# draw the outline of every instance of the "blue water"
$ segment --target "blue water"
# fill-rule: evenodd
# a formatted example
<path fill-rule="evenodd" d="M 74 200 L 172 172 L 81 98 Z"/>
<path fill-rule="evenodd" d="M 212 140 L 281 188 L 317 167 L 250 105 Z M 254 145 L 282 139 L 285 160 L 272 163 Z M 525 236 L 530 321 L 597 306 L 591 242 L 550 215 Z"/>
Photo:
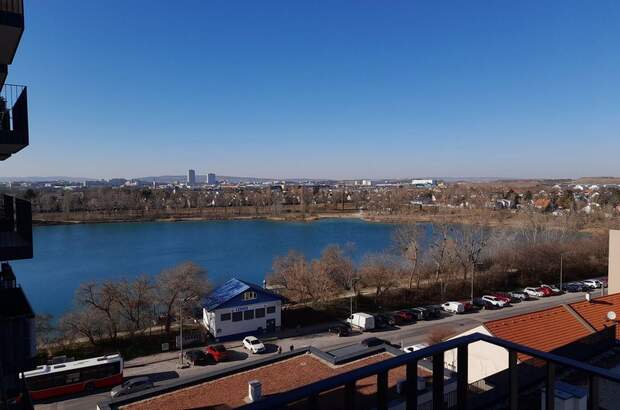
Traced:
<path fill-rule="evenodd" d="M 166 268 L 185 261 L 192 261 L 207 269 L 209 278 L 216 285 L 233 276 L 258 283 L 262 281 L 270 270 L 274 256 L 284 255 L 291 249 L 301 251 L 309 258 L 318 257 L 325 246 L 332 244 L 344 245 L 351 242 L 355 244 L 354 257 L 358 259 L 368 252 L 376 252 L 389 248 L 395 225 L 364 222 L 356 219 L 325 219 L 312 222 L 237 221 L 163 222 L 67 225 L 38 227 L 34 229 L 35 255 L 32 260 L 12 262 L 18 280 L 26 292 L 35 312 L 52 314 L 57 317 L 72 306 L 74 291 L 80 283 L 111 278 L 134 277 L 142 273 L 153 275 Z"/>

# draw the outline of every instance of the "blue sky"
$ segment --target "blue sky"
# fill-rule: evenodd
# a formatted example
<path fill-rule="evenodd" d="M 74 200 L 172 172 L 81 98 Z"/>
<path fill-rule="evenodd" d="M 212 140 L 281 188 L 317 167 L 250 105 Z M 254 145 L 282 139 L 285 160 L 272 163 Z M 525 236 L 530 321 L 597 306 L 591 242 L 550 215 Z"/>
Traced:
<path fill-rule="evenodd" d="M 326 1 L 208 0 L 160 1 L 26 0 L 26 29 L 7 82 L 29 85 L 31 146 L 2 164 L 2 176 L 60 175 L 102 177 L 183 174 L 188 168 L 225 175 L 249 175 L 267 177 L 375 177 L 444 176 L 569 177 L 592 175 L 619 175 L 620 129 L 620 3 L 615 0 L 594 1 L 398 1 L 334 0 Z"/>

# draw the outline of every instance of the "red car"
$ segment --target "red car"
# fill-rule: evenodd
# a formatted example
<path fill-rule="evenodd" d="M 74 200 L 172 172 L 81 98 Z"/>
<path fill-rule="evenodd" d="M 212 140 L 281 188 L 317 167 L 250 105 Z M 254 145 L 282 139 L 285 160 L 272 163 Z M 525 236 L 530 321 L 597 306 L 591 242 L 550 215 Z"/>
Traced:
<path fill-rule="evenodd" d="M 215 361 L 215 362 L 219 362 L 226 361 L 228 357 L 228 352 L 225 347 L 221 344 L 216 344 L 218 345 L 213 345 L 207 346 L 205 350 L 206 354 L 210 355 Z"/>
<path fill-rule="evenodd" d="M 395 313 L 394 316 L 399 318 L 403 322 L 410 322 L 414 321 L 414 317 L 412 313 L 407 311 L 402 310 Z"/>
<path fill-rule="evenodd" d="M 542 292 L 543 292 L 543 297 L 548 297 L 554 295 L 554 292 L 550 288 L 543 285 L 537 289 Z"/>
<path fill-rule="evenodd" d="M 507 295 L 503 293 L 495 293 L 492 295 L 496 297 L 495 298 L 500 300 L 504 302 L 507 305 L 511 303 L 512 301 L 512 299 Z"/>

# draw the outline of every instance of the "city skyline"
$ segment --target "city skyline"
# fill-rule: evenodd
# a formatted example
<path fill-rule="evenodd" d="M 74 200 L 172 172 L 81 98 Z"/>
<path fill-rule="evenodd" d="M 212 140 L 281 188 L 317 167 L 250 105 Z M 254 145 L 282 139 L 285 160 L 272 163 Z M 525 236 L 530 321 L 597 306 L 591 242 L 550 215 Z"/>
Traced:
<path fill-rule="evenodd" d="M 76 2 L 49 3 L 37 0 L 25 4 L 29 24 L 7 82 L 28 85 L 32 145 L 21 153 L 23 160 L 6 163 L 3 176 L 82 175 L 93 178 L 183 174 L 189 164 L 207 163 L 224 175 L 251 175 L 264 178 L 403 178 L 418 175 L 542 178 L 619 175 L 614 153 L 620 149 L 618 107 L 620 59 L 615 51 L 620 5 L 609 0 L 595 3 L 526 1 L 508 5 L 485 1 L 472 4 L 443 6 L 428 2 L 394 2 L 389 8 L 373 3 L 347 1 L 336 4 L 293 4 L 283 1 L 226 3 L 190 1 L 171 18 L 165 3 L 139 1 L 114 5 Z"/>

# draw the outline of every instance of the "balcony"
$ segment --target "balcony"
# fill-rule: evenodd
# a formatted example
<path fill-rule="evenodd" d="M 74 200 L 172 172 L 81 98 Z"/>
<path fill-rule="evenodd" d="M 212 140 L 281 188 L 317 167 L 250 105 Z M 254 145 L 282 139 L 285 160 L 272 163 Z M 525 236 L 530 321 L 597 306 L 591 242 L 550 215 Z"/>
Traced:
<path fill-rule="evenodd" d="M 30 202 L 7 195 L 3 195 L 0 205 L 0 261 L 4 261 L 22 259 L 29 259 L 33 257 L 32 216 Z"/>
<path fill-rule="evenodd" d="M 620 398 L 620 373 L 616 370 L 620 364 L 608 365 L 610 352 L 615 350 L 615 325 L 611 325 L 599 335 L 599 342 L 580 348 L 600 352 L 597 365 L 575 360 L 569 356 L 544 352 L 497 338 L 477 333 L 446 341 L 415 352 L 398 356 L 325 379 L 283 393 L 268 395 L 257 401 L 243 406 L 244 409 L 268 409 L 285 408 L 306 409 L 339 408 L 345 409 L 374 408 L 381 410 L 394 409 L 431 409 L 435 410 L 454 409 L 536 409 L 585 408 L 590 409 L 615 408 Z M 507 369 L 477 383 L 468 384 L 469 357 L 468 348 L 472 343 L 485 343 L 494 348 L 499 347 L 507 351 Z M 417 384 L 419 363 L 428 362 L 429 357 L 432 370 L 431 402 L 421 399 Z M 455 352 L 458 365 L 454 383 L 446 384 L 444 355 L 448 352 Z M 389 385 L 390 371 L 405 367 L 404 376 L 398 396 Z M 371 395 L 365 394 L 371 384 L 376 385 L 376 393 Z M 545 394 L 551 390 L 554 394 Z"/>
<path fill-rule="evenodd" d="M 8 65 L 12 63 L 24 29 L 24 25 L 23 0 L 0 0 L 0 64 Z"/>
<path fill-rule="evenodd" d="M 28 111 L 27 98 L 27 88 L 24 86 L 6 84 L 0 91 L 0 160 L 4 160 L 29 145 Z"/>

